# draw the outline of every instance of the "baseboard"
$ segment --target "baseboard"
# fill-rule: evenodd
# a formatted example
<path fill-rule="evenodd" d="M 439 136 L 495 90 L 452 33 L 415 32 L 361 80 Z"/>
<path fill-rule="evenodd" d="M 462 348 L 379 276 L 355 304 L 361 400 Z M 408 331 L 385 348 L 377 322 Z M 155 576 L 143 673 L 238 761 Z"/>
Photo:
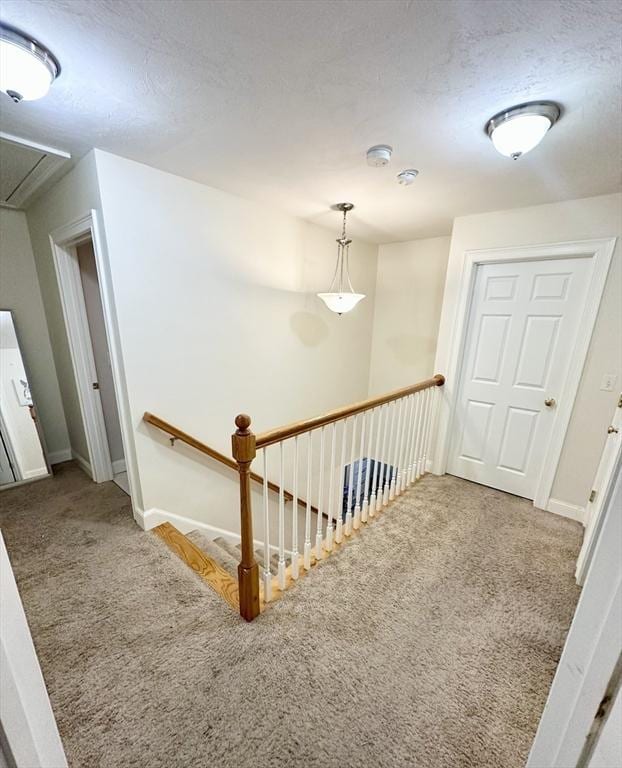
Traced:
<path fill-rule="evenodd" d="M 156 508 L 152 508 L 143 512 L 137 508 L 134 512 L 134 516 L 139 526 L 148 531 L 161 524 L 166 522 L 170 523 L 182 533 L 186 534 L 192 531 L 199 530 L 212 539 L 220 537 L 235 545 L 241 541 L 240 534 L 226 530 L 173 513 Z M 255 549 L 263 548 L 264 542 L 254 539 L 254 545 Z M 279 552 L 278 547 L 270 544 L 270 551 Z M 292 554 L 290 550 L 285 550 L 286 557 Z"/>
<path fill-rule="evenodd" d="M 112 470 L 114 475 L 121 473 L 126 472 L 126 464 L 125 459 L 119 459 L 121 460 L 112 461 Z"/>
<path fill-rule="evenodd" d="M 46 466 L 29 471 L 23 472 L 23 479 L 28 480 L 33 479 L 39 477 L 44 477 L 49 475 L 48 470 Z"/>
<path fill-rule="evenodd" d="M 48 454 L 48 460 L 51 466 L 53 465 L 72 460 L 72 453 L 70 448 L 52 452 Z"/>
<path fill-rule="evenodd" d="M 547 508 L 548 511 L 558 515 L 566 517 L 579 522 L 585 526 L 585 508 L 555 499 L 551 498 L 548 503 Z"/>
<path fill-rule="evenodd" d="M 240 540 L 239 534 L 200 522 L 187 517 L 172 513 L 156 508 L 152 508 L 143 512 L 137 511 L 138 516 L 142 519 L 142 526 L 145 530 L 149 530 L 165 522 L 169 522 L 182 533 L 188 533 L 195 530 L 199 530 L 214 538 L 220 536 L 237 544 Z"/>
<path fill-rule="evenodd" d="M 72 450 L 71 453 L 72 458 L 76 461 L 91 479 L 93 479 L 93 475 L 90 463 L 79 454 Z"/>

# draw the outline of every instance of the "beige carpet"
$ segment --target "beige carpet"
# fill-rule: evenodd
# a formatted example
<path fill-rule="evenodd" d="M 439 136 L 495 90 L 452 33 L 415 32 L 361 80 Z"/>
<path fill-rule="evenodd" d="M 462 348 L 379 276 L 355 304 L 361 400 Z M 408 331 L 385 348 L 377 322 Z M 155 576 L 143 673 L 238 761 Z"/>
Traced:
<path fill-rule="evenodd" d="M 450 477 L 428 477 L 390 508 L 355 541 L 251 625 L 245 624 L 152 534 L 141 533 L 132 520 L 127 496 L 112 483 L 95 486 L 74 464 L 61 465 L 55 478 L 0 493 L 0 519 L 71 768 L 176 768 L 319 767 L 520 768 L 526 759 L 579 593 L 572 576 L 581 536 L 579 524 L 533 509 L 529 502 Z"/>

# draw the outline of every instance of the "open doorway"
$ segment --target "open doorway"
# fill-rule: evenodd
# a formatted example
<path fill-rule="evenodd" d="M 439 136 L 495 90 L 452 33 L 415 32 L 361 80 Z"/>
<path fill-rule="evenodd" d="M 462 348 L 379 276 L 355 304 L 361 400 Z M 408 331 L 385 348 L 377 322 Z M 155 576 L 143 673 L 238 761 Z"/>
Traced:
<path fill-rule="evenodd" d="M 129 490 L 119 415 L 113 381 L 111 359 L 106 334 L 100 287 L 92 239 L 89 238 L 76 246 L 76 252 L 88 327 L 96 376 L 93 386 L 100 398 L 106 437 L 114 481 L 118 485 L 129 495 Z"/>
<path fill-rule="evenodd" d="M 102 289 L 102 279 L 93 227 L 94 219 L 90 217 L 53 233 L 51 238 L 62 306 L 84 433 L 84 457 L 72 444 L 72 455 L 95 482 L 114 481 L 126 494 L 131 495 L 131 485 L 126 464 L 126 450 L 119 404 L 120 400 L 111 351 L 110 324 L 106 317 L 105 293 Z"/>

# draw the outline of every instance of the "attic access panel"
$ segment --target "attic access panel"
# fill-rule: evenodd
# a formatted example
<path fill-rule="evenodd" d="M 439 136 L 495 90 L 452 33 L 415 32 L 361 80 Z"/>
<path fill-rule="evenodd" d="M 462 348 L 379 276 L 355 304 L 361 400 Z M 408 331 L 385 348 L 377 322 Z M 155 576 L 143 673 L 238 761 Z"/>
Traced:
<path fill-rule="evenodd" d="M 23 208 L 34 194 L 61 166 L 69 161 L 70 154 L 0 132 L 0 205 L 16 209 Z"/>

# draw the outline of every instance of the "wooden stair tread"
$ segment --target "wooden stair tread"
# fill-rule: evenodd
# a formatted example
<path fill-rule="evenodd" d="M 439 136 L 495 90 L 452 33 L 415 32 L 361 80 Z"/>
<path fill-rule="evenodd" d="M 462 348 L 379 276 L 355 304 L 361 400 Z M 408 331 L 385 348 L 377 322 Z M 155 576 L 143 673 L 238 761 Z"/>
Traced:
<path fill-rule="evenodd" d="M 174 526 L 167 522 L 153 528 L 154 533 L 162 539 L 172 551 L 205 581 L 218 594 L 233 608 L 237 611 L 239 610 L 239 600 L 238 581 L 210 555 L 204 552 L 187 536 L 178 531 Z"/>
<path fill-rule="evenodd" d="M 216 562 L 235 579 L 237 580 L 237 568 L 239 561 L 239 556 L 233 556 L 225 549 L 200 530 L 196 530 L 186 534 L 186 537 L 205 554 Z"/>

